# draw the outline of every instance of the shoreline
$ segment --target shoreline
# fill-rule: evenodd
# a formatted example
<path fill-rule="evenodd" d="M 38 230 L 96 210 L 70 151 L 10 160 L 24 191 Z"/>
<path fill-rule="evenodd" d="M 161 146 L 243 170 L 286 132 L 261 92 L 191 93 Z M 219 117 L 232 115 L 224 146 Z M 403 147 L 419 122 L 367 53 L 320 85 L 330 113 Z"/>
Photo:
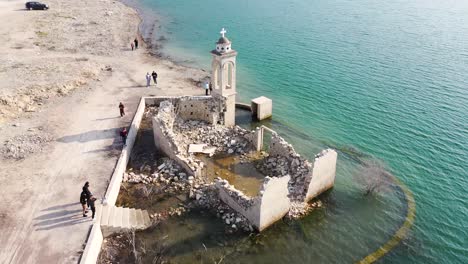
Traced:
<path fill-rule="evenodd" d="M 5 198 L 0 207 L 0 242 L 4 246 L 0 254 L 0 262 L 13 263 L 76 263 L 81 255 L 92 221 L 80 215 L 77 197 L 84 182 L 90 181 L 93 194 L 101 198 L 106 190 L 122 146 L 117 132 L 123 127 L 128 126 L 142 96 L 163 95 L 201 95 L 205 91 L 197 84 L 208 75 L 206 71 L 180 65 L 169 60 L 153 56 L 145 43 L 138 50 L 131 52 L 128 46 L 139 32 L 140 17 L 135 9 L 120 2 L 84 0 L 76 3 L 62 0 L 48 0 L 50 9 L 46 11 L 25 11 L 23 1 L 0 1 L 0 23 L 7 26 L 0 28 L 0 63 L 0 76 L 3 86 L 0 92 L 0 149 L 0 178 L 8 182 L 0 187 Z M 144 80 L 145 72 L 156 70 L 159 76 L 157 86 L 145 87 Z M 120 119 L 117 106 L 119 101 L 125 103 L 127 115 Z"/>

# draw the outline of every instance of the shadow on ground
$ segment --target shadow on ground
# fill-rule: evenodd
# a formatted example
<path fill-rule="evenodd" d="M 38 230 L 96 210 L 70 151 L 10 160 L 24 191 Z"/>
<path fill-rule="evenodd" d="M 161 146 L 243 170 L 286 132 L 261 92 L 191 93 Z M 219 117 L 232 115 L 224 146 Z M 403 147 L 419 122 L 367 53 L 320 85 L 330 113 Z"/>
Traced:
<path fill-rule="evenodd" d="M 49 230 L 61 227 L 73 225 L 88 222 L 92 219 L 88 216 L 89 217 L 83 217 L 81 213 L 81 206 L 78 202 L 72 203 L 54 206 L 41 210 L 46 213 L 34 218 L 36 230 Z"/>

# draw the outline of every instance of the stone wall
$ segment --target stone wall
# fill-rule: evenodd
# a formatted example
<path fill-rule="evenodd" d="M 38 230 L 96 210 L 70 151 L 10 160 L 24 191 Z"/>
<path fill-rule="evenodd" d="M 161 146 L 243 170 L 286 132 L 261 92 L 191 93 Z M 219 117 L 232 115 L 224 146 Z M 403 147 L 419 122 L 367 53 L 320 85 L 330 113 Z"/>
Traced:
<path fill-rule="evenodd" d="M 289 175 L 281 178 L 275 177 L 266 177 L 258 196 L 254 197 L 249 197 L 236 189 L 225 180 L 217 180 L 216 187 L 219 192 L 219 196 L 221 200 L 233 209 L 243 215 L 257 230 L 261 231 L 285 216 L 288 212 L 290 207 L 290 201 L 288 195 L 288 183 L 290 179 Z"/>
<path fill-rule="evenodd" d="M 180 148 L 176 143 L 176 139 L 177 135 L 172 130 L 175 120 L 176 116 L 174 107 L 170 101 L 164 101 L 159 104 L 158 114 L 152 119 L 153 128 L 154 140 L 157 149 L 162 152 L 170 158 L 174 160 L 184 169 L 190 174 L 197 176 L 201 175 L 201 169 L 199 165 L 195 162 L 184 157 L 183 153 Z"/>
<path fill-rule="evenodd" d="M 221 121 L 220 114 L 222 111 L 222 104 L 216 99 L 210 96 L 205 97 L 181 97 L 177 103 L 176 101 L 176 110 L 178 117 L 179 117 L 185 120 L 200 120 L 205 121 L 211 124 L 215 124 Z"/>
<path fill-rule="evenodd" d="M 316 155 L 314 160 L 311 178 L 307 189 L 306 200 L 307 202 L 323 192 L 333 187 L 335 179 L 337 158 L 337 152 L 332 149 L 326 149 Z"/>

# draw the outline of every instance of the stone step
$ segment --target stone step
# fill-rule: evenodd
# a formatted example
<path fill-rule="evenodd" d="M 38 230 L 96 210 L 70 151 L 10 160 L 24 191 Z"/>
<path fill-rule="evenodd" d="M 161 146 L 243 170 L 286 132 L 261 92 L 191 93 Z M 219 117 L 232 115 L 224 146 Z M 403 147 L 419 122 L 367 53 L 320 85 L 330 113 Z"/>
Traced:
<path fill-rule="evenodd" d="M 144 219 L 142 210 L 138 209 L 136 209 L 136 224 L 137 228 L 144 228 Z"/>
<path fill-rule="evenodd" d="M 151 220 L 149 216 L 149 213 L 145 210 L 143 211 L 142 211 L 144 222 L 143 224 L 143 228 L 146 228 L 150 226 L 151 224 Z"/>
<path fill-rule="evenodd" d="M 136 210 L 133 208 L 129 208 L 129 222 L 130 228 L 134 229 L 138 228 L 136 217 Z"/>
<path fill-rule="evenodd" d="M 101 225 L 102 231 L 104 236 L 107 236 L 113 233 L 134 229 L 143 229 L 151 226 L 151 220 L 148 212 L 145 210 L 130 208 L 119 207 L 106 205 L 99 208 L 97 214 L 98 220 Z"/>
<path fill-rule="evenodd" d="M 118 207 L 114 207 L 114 214 L 113 218 L 109 220 L 109 225 L 113 227 L 120 228 L 122 225 L 122 209 Z"/>
<path fill-rule="evenodd" d="M 131 227 L 129 223 L 130 217 L 129 212 L 129 208 L 125 208 L 125 207 L 120 209 L 122 212 L 122 222 L 121 227 L 126 229 L 130 229 Z"/>
<path fill-rule="evenodd" d="M 114 217 L 115 219 L 116 208 L 115 206 L 111 206 L 109 209 L 108 219 L 107 222 L 107 226 L 111 226 L 113 222 Z"/>
<path fill-rule="evenodd" d="M 96 214 L 95 216 L 94 223 L 99 223 L 99 225 L 102 218 L 102 215 L 103 205 L 99 204 L 96 207 Z"/>
<path fill-rule="evenodd" d="M 106 226 L 108 225 L 109 217 L 110 210 L 112 206 L 109 206 L 107 205 L 102 207 L 101 222 L 100 221 L 101 225 Z"/>

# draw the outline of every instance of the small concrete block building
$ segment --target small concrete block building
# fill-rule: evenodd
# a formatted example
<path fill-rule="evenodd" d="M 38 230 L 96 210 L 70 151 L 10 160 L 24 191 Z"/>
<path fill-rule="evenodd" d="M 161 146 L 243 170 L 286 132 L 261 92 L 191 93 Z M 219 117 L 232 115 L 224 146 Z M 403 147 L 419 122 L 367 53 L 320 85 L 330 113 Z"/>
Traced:
<path fill-rule="evenodd" d="M 260 121 L 271 117 L 272 115 L 272 100 L 266 97 L 262 96 L 257 98 L 256 98 L 251 101 L 251 106 L 253 115 Z"/>

